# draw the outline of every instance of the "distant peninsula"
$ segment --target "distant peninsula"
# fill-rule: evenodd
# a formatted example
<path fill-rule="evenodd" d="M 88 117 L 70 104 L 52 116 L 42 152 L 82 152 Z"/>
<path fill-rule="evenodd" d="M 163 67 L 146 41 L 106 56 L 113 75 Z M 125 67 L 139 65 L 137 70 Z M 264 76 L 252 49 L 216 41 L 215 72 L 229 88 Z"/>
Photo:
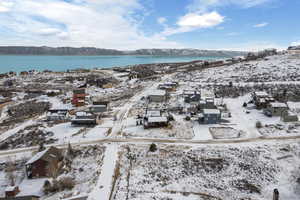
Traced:
<path fill-rule="evenodd" d="M 196 56 L 203 57 L 207 56 L 224 57 L 229 57 L 246 55 L 249 52 L 237 51 L 213 50 L 186 49 L 141 49 L 128 51 L 124 51 L 112 49 L 108 49 L 89 47 L 82 47 L 78 48 L 72 47 L 53 47 L 43 46 L 39 47 L 29 46 L 0 46 L 0 55 L 62 55 L 69 56 L 67 55 L 73 56 L 71 55 L 78 56 L 90 56 L 113 55 L 138 55 L 161 56 Z"/>

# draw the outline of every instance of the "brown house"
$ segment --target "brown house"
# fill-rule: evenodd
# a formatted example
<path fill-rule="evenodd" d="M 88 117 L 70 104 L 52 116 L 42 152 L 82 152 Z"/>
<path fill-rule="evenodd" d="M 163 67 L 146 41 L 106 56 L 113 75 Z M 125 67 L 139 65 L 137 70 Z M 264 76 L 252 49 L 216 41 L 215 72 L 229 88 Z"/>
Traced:
<path fill-rule="evenodd" d="M 59 163 L 62 159 L 63 158 L 61 150 L 57 148 L 53 147 L 50 147 L 45 150 L 40 152 L 39 152 L 35 155 L 25 164 L 26 174 L 28 178 L 32 178 L 47 177 L 51 176 L 51 168 L 60 166 L 59 165 Z"/>
<path fill-rule="evenodd" d="M 86 102 L 86 98 L 88 95 L 86 93 L 86 89 L 84 88 L 77 88 L 79 89 L 74 89 L 73 91 L 73 95 L 72 104 L 77 107 L 85 106 Z"/>

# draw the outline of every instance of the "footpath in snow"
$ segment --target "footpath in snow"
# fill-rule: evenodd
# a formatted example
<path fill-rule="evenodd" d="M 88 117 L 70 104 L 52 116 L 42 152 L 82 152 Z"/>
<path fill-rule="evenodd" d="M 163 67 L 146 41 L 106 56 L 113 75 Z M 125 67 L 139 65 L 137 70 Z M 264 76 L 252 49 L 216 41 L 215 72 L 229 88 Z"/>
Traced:
<path fill-rule="evenodd" d="M 118 158 L 118 144 L 108 144 L 107 146 L 106 144 L 106 149 L 104 157 L 103 162 L 101 173 L 99 177 L 98 182 L 96 186 L 92 192 L 90 194 L 88 200 L 109 200 L 110 195 L 112 188 L 113 179 L 116 162 Z"/>

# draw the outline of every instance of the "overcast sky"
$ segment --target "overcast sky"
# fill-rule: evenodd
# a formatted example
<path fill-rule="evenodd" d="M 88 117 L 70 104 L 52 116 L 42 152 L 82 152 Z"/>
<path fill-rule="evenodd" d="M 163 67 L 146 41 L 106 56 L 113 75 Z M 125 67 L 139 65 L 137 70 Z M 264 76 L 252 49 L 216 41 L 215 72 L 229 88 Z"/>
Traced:
<path fill-rule="evenodd" d="M 151 48 L 187 48 L 210 49 L 251 50 L 258 50 L 271 47 L 280 48 L 286 48 L 290 45 L 300 44 L 300 0 L 294 0 L 0 0 L 0 45 L 65 46 L 71 46 L 75 47 L 88 46 L 103 48 L 126 49 Z"/>

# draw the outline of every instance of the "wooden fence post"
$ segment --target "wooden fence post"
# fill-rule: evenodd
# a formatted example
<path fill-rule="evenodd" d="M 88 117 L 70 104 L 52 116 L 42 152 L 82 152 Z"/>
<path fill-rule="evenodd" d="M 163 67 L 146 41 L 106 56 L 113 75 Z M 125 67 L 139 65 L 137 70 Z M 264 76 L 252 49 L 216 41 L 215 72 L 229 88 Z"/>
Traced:
<path fill-rule="evenodd" d="M 278 189 L 274 189 L 273 194 L 273 200 L 279 200 L 279 193 Z"/>

